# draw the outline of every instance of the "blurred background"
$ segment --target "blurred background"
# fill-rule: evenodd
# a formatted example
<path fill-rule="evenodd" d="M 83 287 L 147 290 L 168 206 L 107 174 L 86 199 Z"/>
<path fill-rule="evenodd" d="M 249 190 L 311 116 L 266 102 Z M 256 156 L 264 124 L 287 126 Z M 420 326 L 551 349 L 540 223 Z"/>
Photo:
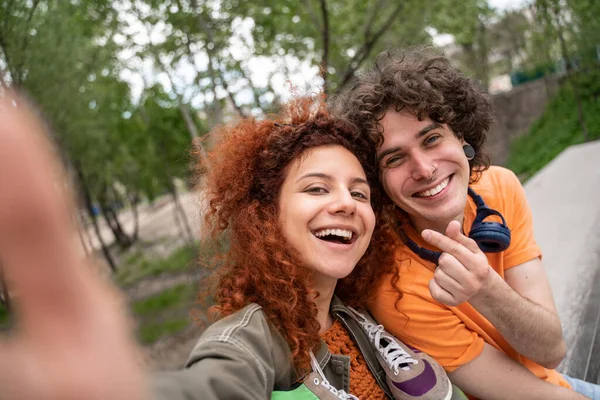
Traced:
<path fill-rule="evenodd" d="M 225 0 L 0 0 L 0 86 L 21 86 L 41 111 L 58 145 L 59 151 L 78 189 L 81 250 L 97 256 L 98 263 L 128 295 L 140 340 L 146 347 L 150 364 L 164 370 L 182 365 L 199 332 L 188 315 L 200 280 L 207 272 L 195 259 L 209 255 L 212 250 L 198 246 L 202 197 L 190 189 L 194 186 L 192 149 L 201 155 L 211 140 L 200 140 L 216 125 L 247 116 L 261 117 L 277 111 L 281 103 L 296 93 L 325 91 L 330 96 L 343 88 L 385 48 L 434 45 L 492 96 L 497 119 L 490 133 L 489 148 L 493 162 L 513 169 L 524 182 L 570 145 L 590 141 L 600 136 L 600 2 L 593 0 Z M 3 291 L 0 309 L 0 326 L 9 327 L 10 295 Z"/>

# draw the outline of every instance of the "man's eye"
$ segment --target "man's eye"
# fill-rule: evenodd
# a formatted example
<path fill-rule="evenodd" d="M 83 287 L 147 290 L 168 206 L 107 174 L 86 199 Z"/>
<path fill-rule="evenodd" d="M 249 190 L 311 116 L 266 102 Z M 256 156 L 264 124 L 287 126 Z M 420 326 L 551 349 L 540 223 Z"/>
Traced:
<path fill-rule="evenodd" d="M 400 164 L 404 158 L 404 157 L 400 155 L 396 155 L 388 158 L 385 162 L 385 166 L 388 167 L 394 167 Z"/>
<path fill-rule="evenodd" d="M 438 135 L 431 135 L 433 136 L 429 136 L 425 141 L 425 144 L 428 145 L 433 143 L 439 139 L 441 137 Z"/>

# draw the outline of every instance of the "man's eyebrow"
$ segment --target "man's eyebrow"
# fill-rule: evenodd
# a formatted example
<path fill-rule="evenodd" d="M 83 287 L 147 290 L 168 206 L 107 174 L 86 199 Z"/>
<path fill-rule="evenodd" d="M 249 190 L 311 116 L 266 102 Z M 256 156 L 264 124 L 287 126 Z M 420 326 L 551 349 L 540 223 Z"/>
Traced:
<path fill-rule="evenodd" d="M 402 149 L 401 148 L 400 146 L 396 146 L 385 150 L 377 157 L 377 161 L 378 163 L 381 162 L 382 159 L 389 154 L 394 153 Z"/>
<path fill-rule="evenodd" d="M 418 140 L 432 130 L 437 129 L 443 127 L 439 124 L 435 122 L 421 129 L 416 136 Z M 401 150 L 401 146 L 395 146 L 382 152 L 377 158 L 377 162 L 380 163 L 383 158 L 389 154 L 394 153 Z"/>
<path fill-rule="evenodd" d="M 333 179 L 332 176 L 329 175 L 324 173 L 319 173 L 316 172 L 312 173 L 308 173 L 298 178 L 296 182 L 298 182 L 304 179 L 311 177 L 315 177 L 322 178 L 327 180 L 331 180 Z"/>
<path fill-rule="evenodd" d="M 416 137 L 419 138 L 420 138 L 425 135 L 432 130 L 439 128 L 441 128 L 441 125 L 435 122 L 423 128 L 418 132 Z"/>

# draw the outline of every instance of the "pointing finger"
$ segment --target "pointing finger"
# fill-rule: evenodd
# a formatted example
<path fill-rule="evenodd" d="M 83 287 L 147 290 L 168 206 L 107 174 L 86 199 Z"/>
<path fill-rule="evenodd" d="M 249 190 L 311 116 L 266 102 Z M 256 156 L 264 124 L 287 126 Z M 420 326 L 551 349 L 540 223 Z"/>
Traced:
<path fill-rule="evenodd" d="M 457 221 L 451 221 L 448 225 L 446 232 L 447 237 L 451 238 L 465 247 L 469 250 L 474 253 L 481 252 L 476 242 L 462 233 L 460 223 Z"/>
<path fill-rule="evenodd" d="M 426 242 L 438 248 L 443 252 L 448 253 L 452 255 L 458 260 L 462 263 L 466 262 L 471 255 L 472 257 L 472 252 L 460 243 L 453 239 L 441 233 L 429 229 L 425 229 L 422 233 L 422 236 Z"/>

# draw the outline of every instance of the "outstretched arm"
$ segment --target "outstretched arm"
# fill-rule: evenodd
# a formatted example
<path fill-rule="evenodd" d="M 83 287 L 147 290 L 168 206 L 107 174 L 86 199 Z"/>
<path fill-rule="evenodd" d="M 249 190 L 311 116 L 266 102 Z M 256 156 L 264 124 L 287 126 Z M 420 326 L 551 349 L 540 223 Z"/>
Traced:
<path fill-rule="evenodd" d="M 246 340 L 249 344 L 239 343 L 233 335 L 225 335 L 231 340 L 221 341 L 222 334 L 201 338 L 192 355 L 191 365 L 185 370 L 151 376 L 142 368 L 137 346 L 131 334 L 131 325 L 122 311 L 125 307 L 115 289 L 97 275 L 81 250 L 73 221 L 69 218 L 73 201 L 65 176 L 41 124 L 24 101 L 11 91 L 0 92 L 0 257 L 9 289 L 15 296 L 16 328 L 10 337 L 0 337 L 0 391 L 2 399 L 19 400 L 163 400 L 216 399 L 220 398 L 263 399 L 270 396 L 277 373 L 270 358 L 273 353 L 268 340 Z M 269 330 L 264 322 L 256 336 Z"/>
<path fill-rule="evenodd" d="M 147 399 L 145 374 L 138 361 L 136 346 L 130 334 L 130 326 L 121 310 L 123 305 L 109 285 L 94 275 L 93 267 L 84 259 L 78 246 L 75 228 L 69 218 L 73 203 L 66 179 L 41 124 L 23 100 L 4 87 L 0 93 L 0 257 L 9 289 L 15 296 L 16 328 L 10 337 L 2 337 L 0 341 L 0 391 L 5 399 L 57 399 L 107 399 L 126 400 Z"/>

